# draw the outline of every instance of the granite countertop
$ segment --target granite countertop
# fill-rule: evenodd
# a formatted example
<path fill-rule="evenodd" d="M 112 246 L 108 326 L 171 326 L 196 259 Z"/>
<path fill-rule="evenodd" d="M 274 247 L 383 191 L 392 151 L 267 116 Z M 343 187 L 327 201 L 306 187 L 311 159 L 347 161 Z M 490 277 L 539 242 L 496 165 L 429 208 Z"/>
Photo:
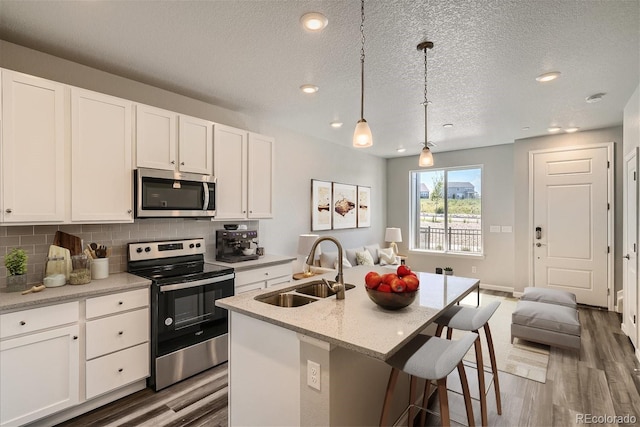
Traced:
<path fill-rule="evenodd" d="M 106 279 L 93 280 L 89 283 L 84 285 L 65 285 L 60 287 L 46 288 L 40 292 L 23 295 L 19 292 L 6 292 L 6 289 L 0 292 L 0 313 L 25 309 L 83 299 L 89 297 L 104 295 L 122 291 L 132 290 L 151 286 L 151 281 L 147 279 L 127 273 L 110 274 Z"/>
<path fill-rule="evenodd" d="M 335 272 L 325 274 L 272 288 L 251 291 L 216 301 L 216 305 L 296 332 L 382 360 L 386 360 L 398 350 L 406 342 L 415 336 L 434 320 L 444 310 L 479 287 L 479 280 L 475 279 L 426 273 L 418 273 L 420 280 L 419 294 L 411 305 L 396 311 L 382 309 L 370 300 L 364 288 L 364 277 L 369 270 L 388 274 L 389 269 L 378 266 L 358 266 L 343 270 L 345 282 L 355 285 L 354 289 L 347 290 L 345 300 L 337 300 L 334 296 L 294 308 L 283 308 L 254 300 L 257 295 L 267 295 L 292 290 L 308 282 L 325 278 L 332 281 Z"/>
<path fill-rule="evenodd" d="M 237 272 L 276 265 L 290 262 L 295 260 L 296 257 L 268 254 L 264 255 L 255 260 L 245 261 L 233 263 L 211 260 L 205 260 L 206 263 L 218 265 L 233 268 Z"/>

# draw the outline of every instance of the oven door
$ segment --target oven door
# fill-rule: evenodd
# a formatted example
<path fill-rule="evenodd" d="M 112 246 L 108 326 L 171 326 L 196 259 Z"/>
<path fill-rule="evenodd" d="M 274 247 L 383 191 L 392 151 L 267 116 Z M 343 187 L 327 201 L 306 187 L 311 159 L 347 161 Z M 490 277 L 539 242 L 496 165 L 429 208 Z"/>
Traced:
<path fill-rule="evenodd" d="M 158 290 L 157 301 L 157 317 L 153 320 L 157 335 L 157 356 L 161 356 L 211 338 L 222 335 L 228 332 L 228 310 L 215 306 L 215 300 L 234 295 L 234 273 L 217 277 L 201 280 L 181 283 L 161 285 Z"/>

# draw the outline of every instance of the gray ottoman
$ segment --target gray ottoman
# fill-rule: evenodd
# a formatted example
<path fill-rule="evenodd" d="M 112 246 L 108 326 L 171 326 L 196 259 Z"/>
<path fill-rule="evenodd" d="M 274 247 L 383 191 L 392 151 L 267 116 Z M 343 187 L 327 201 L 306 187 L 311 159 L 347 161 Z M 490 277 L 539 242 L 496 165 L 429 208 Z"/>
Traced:
<path fill-rule="evenodd" d="M 520 300 L 512 315 L 511 336 L 512 344 L 515 337 L 530 341 L 570 349 L 580 349 L 580 341 L 581 329 L 577 309 L 561 305 L 534 301 L 524 301 Z"/>
<path fill-rule="evenodd" d="M 575 294 L 565 291 L 552 289 L 532 287 L 526 287 L 520 300 L 527 301 L 534 301 L 552 304 L 562 305 L 576 309 L 577 307 L 577 303 Z"/>

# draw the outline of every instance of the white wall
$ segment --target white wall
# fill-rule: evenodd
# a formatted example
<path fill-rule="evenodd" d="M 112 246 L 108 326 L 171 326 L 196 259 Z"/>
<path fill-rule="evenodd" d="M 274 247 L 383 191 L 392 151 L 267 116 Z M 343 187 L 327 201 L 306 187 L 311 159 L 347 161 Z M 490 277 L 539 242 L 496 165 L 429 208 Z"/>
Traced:
<path fill-rule="evenodd" d="M 367 154 L 365 150 L 360 151 L 323 140 L 299 134 L 262 122 L 259 118 L 226 109 L 142 83 L 124 78 L 27 48 L 0 40 L 0 67 L 6 68 L 119 97 L 245 129 L 274 137 L 276 141 L 274 191 L 274 218 L 260 221 L 260 242 L 269 254 L 296 255 L 297 235 L 310 232 L 311 213 L 310 206 L 311 178 L 357 185 L 371 186 L 372 211 L 372 227 L 318 233 L 334 235 L 347 247 L 383 241 L 386 218 L 384 207 L 386 203 L 386 177 L 385 160 Z"/>
<path fill-rule="evenodd" d="M 635 148 L 640 146 L 640 84 L 636 89 L 624 108 L 623 121 L 624 155 L 628 154 L 630 152 Z"/>
<path fill-rule="evenodd" d="M 409 254 L 408 264 L 414 269 L 433 272 L 436 267 L 452 266 L 456 275 L 481 278 L 482 284 L 508 288 L 512 287 L 514 271 L 513 233 L 489 233 L 489 225 L 514 226 L 513 187 L 513 146 L 509 144 L 467 150 L 455 151 L 434 154 L 434 168 L 479 165 L 483 165 L 482 200 L 482 221 L 484 257 L 457 255 L 442 255 L 414 251 Z M 417 156 L 392 159 L 387 161 L 388 184 L 387 189 L 388 204 L 387 209 L 388 225 L 402 228 L 403 241 L 399 246 L 401 253 L 407 253 L 409 244 L 410 198 L 410 171 L 419 170 Z M 476 274 L 471 271 L 474 265 L 477 270 Z"/>

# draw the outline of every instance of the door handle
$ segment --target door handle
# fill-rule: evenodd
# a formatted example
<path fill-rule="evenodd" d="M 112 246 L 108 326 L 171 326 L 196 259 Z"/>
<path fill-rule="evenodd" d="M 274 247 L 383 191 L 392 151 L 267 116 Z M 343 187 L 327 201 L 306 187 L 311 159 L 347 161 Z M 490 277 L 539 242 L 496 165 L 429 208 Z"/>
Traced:
<path fill-rule="evenodd" d="M 537 242 L 536 245 L 536 247 L 546 246 L 547 245 L 539 242 Z"/>

